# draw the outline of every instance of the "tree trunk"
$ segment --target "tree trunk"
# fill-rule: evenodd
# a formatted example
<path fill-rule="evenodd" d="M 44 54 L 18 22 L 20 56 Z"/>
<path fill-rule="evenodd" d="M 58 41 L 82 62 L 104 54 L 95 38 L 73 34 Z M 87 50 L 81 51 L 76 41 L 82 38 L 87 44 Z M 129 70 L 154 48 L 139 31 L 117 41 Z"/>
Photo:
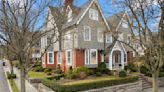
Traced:
<path fill-rule="evenodd" d="M 11 69 L 11 74 L 14 74 L 13 65 L 12 61 L 10 61 Z"/>
<path fill-rule="evenodd" d="M 21 92 L 26 92 L 25 88 L 26 90 L 25 83 L 25 68 L 23 66 L 21 69 L 21 74 L 20 72 L 21 78 Z"/>
<path fill-rule="evenodd" d="M 152 81 L 153 79 L 153 87 L 152 92 L 158 92 L 158 78 L 159 72 L 157 70 L 156 72 L 152 74 L 152 79 L 153 77 Z"/>

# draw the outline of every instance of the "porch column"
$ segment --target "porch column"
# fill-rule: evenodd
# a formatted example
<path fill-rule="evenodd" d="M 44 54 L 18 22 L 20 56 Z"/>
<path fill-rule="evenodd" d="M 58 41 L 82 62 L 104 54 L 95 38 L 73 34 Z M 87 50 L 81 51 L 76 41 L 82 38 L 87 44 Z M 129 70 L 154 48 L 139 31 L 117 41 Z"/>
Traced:
<path fill-rule="evenodd" d="M 122 69 L 124 69 L 124 62 L 125 64 L 124 59 L 124 53 L 125 52 L 121 51 L 121 59 Z"/>
<path fill-rule="evenodd" d="M 112 52 L 109 56 L 109 69 L 112 70 Z"/>

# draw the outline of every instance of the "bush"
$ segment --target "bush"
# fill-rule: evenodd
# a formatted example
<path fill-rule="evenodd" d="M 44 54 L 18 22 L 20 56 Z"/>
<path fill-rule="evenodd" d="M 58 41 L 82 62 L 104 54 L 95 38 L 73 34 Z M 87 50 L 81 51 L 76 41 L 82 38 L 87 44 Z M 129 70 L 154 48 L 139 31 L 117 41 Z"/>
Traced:
<path fill-rule="evenodd" d="M 44 73 L 47 73 L 52 71 L 52 69 L 44 69 Z"/>
<path fill-rule="evenodd" d="M 37 66 L 33 68 L 33 71 L 38 72 L 43 72 L 45 70 L 41 67 L 43 66 Z"/>
<path fill-rule="evenodd" d="M 125 69 L 126 71 L 129 70 L 133 72 L 137 72 L 137 68 L 133 63 L 129 63 L 126 67 L 125 65 Z"/>
<path fill-rule="evenodd" d="M 127 73 L 124 71 L 120 71 L 119 73 L 119 77 L 127 77 Z"/>
<path fill-rule="evenodd" d="M 71 69 L 68 70 L 70 71 L 66 72 L 65 76 L 66 74 L 66 78 L 72 79 L 81 78 L 82 79 L 86 77 L 92 73 L 92 71 L 85 67 L 79 67 L 73 70 Z"/>
<path fill-rule="evenodd" d="M 159 75 L 159 77 L 164 77 L 164 72 L 160 72 Z"/>
<path fill-rule="evenodd" d="M 151 77 L 152 76 L 150 72 L 149 71 L 146 66 L 142 66 L 141 65 L 140 70 L 141 73 L 146 75 L 147 76 Z"/>
<path fill-rule="evenodd" d="M 52 75 L 52 73 L 50 72 L 45 73 L 49 76 L 50 75 Z"/>
<path fill-rule="evenodd" d="M 102 73 L 100 72 L 96 72 L 96 76 L 102 76 Z"/>
<path fill-rule="evenodd" d="M 60 80 L 61 77 L 64 77 L 64 74 L 59 74 L 49 77 L 46 78 L 50 80 L 56 79 L 54 80 Z"/>
<path fill-rule="evenodd" d="M 105 62 L 101 62 L 97 69 L 96 68 L 96 72 L 100 72 L 104 74 L 109 74 L 107 73 L 111 70 L 107 69 Z"/>
<path fill-rule="evenodd" d="M 12 74 L 8 72 L 6 72 L 7 74 L 7 78 L 10 79 L 15 79 L 16 78 L 16 74 Z"/>
<path fill-rule="evenodd" d="M 42 80 L 42 84 L 43 84 L 48 87 L 55 91 L 56 92 L 74 92 L 86 90 L 99 88 L 111 86 L 116 85 L 128 83 L 134 82 L 138 80 L 138 77 L 137 76 L 133 76 L 133 77 L 122 78 L 118 79 L 110 80 L 94 81 L 93 82 L 81 83 L 69 85 L 61 85 L 57 83 L 56 82 L 51 80 L 45 79 Z"/>
<path fill-rule="evenodd" d="M 62 70 L 57 68 L 57 70 L 56 68 L 53 72 L 56 74 L 62 74 L 63 73 Z"/>

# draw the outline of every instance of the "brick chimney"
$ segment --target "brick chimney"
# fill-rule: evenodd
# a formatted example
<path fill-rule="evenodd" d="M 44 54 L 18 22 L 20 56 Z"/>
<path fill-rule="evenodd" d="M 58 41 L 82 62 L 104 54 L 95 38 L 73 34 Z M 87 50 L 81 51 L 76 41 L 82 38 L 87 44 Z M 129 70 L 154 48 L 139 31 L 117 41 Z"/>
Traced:
<path fill-rule="evenodd" d="M 64 6 L 67 7 L 68 5 L 72 6 L 73 4 L 73 0 L 64 0 Z"/>

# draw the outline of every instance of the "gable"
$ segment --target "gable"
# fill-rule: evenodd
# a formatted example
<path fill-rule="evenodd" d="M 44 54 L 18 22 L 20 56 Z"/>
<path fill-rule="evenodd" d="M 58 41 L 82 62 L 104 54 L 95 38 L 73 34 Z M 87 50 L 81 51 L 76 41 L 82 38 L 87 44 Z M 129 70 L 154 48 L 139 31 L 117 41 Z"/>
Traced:
<path fill-rule="evenodd" d="M 105 25 L 108 30 L 110 30 L 110 28 L 101 10 L 100 6 L 99 5 L 98 3 L 97 0 L 92 0 L 92 2 L 90 3 L 90 5 L 86 8 L 86 10 L 83 12 L 82 16 L 80 16 L 80 18 L 78 19 L 77 24 L 79 24 L 82 20 L 84 20 L 84 17 L 86 19 L 85 17 L 88 17 L 89 18 L 89 11 L 90 9 L 94 9 L 98 11 L 98 17 L 99 17 L 99 19 L 100 19 L 98 22 L 100 22 L 103 23 L 103 25 Z M 101 21 L 100 20 L 101 20 Z"/>

